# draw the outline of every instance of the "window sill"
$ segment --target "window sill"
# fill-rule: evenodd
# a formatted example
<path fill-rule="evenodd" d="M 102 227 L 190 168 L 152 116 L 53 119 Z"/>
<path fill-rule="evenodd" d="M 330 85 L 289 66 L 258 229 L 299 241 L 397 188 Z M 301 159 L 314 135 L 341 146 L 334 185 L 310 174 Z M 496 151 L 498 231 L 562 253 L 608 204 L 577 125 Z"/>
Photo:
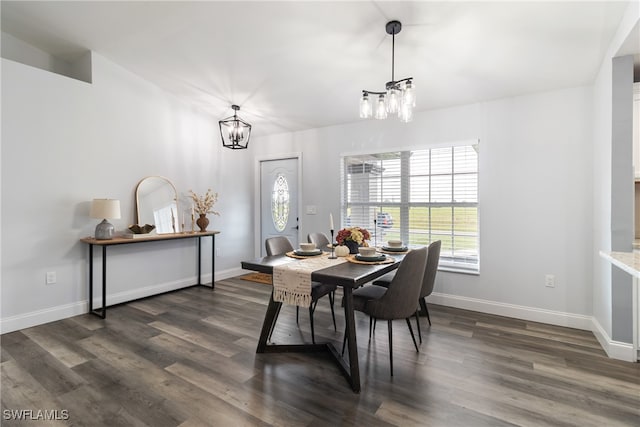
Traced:
<path fill-rule="evenodd" d="M 479 270 L 472 270 L 463 268 L 459 268 L 452 266 L 439 266 L 437 271 L 441 271 L 451 273 L 465 274 L 470 275 L 479 276 L 480 274 Z"/>

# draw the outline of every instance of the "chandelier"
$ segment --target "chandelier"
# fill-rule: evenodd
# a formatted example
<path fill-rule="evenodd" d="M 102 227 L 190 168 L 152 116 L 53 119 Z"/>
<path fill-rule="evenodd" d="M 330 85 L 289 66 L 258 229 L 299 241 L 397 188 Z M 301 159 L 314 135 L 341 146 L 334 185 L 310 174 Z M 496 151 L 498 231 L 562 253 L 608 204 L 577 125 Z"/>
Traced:
<path fill-rule="evenodd" d="M 375 91 L 363 90 L 360 102 L 360 118 L 367 118 L 386 119 L 389 114 L 397 114 L 402 122 L 410 122 L 413 117 L 413 107 L 415 107 L 416 101 L 415 88 L 412 77 L 395 80 L 394 66 L 395 54 L 395 35 L 399 33 L 402 27 L 401 22 L 395 20 L 386 23 L 386 32 L 392 36 L 392 66 L 391 81 L 387 82 L 385 86 L 386 90 L 381 92 Z M 368 98 L 372 94 L 374 99 Z"/>
<path fill-rule="evenodd" d="M 223 146 L 232 149 L 246 149 L 248 146 L 251 130 L 251 125 L 237 116 L 237 112 L 241 108 L 235 104 L 230 107 L 234 110 L 234 115 L 219 121 L 220 130 Z"/>

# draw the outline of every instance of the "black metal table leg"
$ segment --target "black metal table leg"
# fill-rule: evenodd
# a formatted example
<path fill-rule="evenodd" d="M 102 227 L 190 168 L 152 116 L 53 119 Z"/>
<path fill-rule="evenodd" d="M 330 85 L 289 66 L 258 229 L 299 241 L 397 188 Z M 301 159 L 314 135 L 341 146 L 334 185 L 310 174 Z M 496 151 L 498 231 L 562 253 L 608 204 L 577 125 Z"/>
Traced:
<path fill-rule="evenodd" d="M 211 289 L 213 290 L 215 286 L 215 235 L 211 235 L 212 243 L 212 258 L 211 267 L 212 265 L 211 272 L 212 270 Z"/>
<path fill-rule="evenodd" d="M 93 252 L 94 251 L 90 250 L 90 293 L 89 298 L 90 300 L 89 305 L 90 309 L 90 313 L 102 318 L 106 318 L 106 277 L 107 261 L 106 246 L 102 246 L 102 307 L 99 309 L 94 309 L 93 306 Z"/>
<path fill-rule="evenodd" d="M 273 290 L 272 292 L 264 319 L 256 353 L 264 353 L 267 346 L 267 342 L 275 326 L 276 321 L 282 304 L 281 302 L 275 302 L 273 298 Z"/>
<path fill-rule="evenodd" d="M 276 321 L 283 303 L 274 301 L 272 292 L 264 319 L 256 353 L 302 352 L 304 353 L 315 352 L 328 352 L 333 358 L 354 392 L 359 393 L 361 388 L 360 383 L 359 367 L 355 334 L 355 326 L 351 288 L 345 287 L 345 316 L 347 320 L 347 328 L 349 351 L 349 365 L 331 343 L 305 344 L 267 344 L 275 327 Z"/>
<path fill-rule="evenodd" d="M 343 287 L 344 297 L 344 307 L 346 326 L 347 339 L 349 355 L 349 360 L 350 374 L 348 379 L 354 391 L 359 393 L 360 389 L 360 377 L 355 326 L 352 289 L 351 287 L 347 286 Z"/>
<path fill-rule="evenodd" d="M 197 285 L 201 285 L 201 241 L 202 237 L 200 235 L 197 240 L 197 257 L 198 261 L 197 264 L 198 276 Z"/>
<path fill-rule="evenodd" d="M 89 313 L 93 312 L 93 245 L 89 243 Z"/>

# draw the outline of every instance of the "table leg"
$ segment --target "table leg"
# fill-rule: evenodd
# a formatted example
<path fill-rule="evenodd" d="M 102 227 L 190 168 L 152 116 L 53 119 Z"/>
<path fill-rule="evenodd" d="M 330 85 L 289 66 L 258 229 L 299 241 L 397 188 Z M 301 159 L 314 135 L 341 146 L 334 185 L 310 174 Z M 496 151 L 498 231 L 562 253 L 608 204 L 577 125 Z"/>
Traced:
<path fill-rule="evenodd" d="M 347 286 L 343 287 L 344 297 L 344 306 L 346 326 L 347 341 L 348 345 L 349 357 L 350 377 L 348 379 L 351 384 L 353 391 L 359 392 L 360 390 L 359 362 L 358 357 L 355 324 L 352 289 L 351 287 Z"/>
<path fill-rule="evenodd" d="M 93 245 L 89 243 L 89 313 L 93 312 Z"/>
<path fill-rule="evenodd" d="M 106 271 L 107 267 L 106 258 L 106 246 L 102 246 L 102 307 L 99 309 L 93 309 L 93 252 L 94 251 L 90 250 L 90 276 L 89 309 L 90 313 L 102 318 L 106 318 Z"/>
<path fill-rule="evenodd" d="M 273 290 L 272 292 L 264 319 L 256 353 L 264 353 L 267 346 L 267 342 L 275 326 L 276 321 L 282 304 L 281 302 L 275 302 L 273 298 Z"/>
<path fill-rule="evenodd" d="M 212 254 L 211 271 L 212 276 L 211 289 L 213 290 L 215 286 L 215 234 L 211 234 L 212 244 Z"/>
<path fill-rule="evenodd" d="M 197 260 L 198 260 L 197 264 L 198 276 L 197 285 L 201 285 L 201 241 L 202 237 L 198 235 L 197 244 Z"/>
<path fill-rule="evenodd" d="M 101 317 L 104 319 L 106 316 L 106 285 L 107 257 L 107 253 L 106 255 L 107 247 L 102 245 L 102 302 Z"/>

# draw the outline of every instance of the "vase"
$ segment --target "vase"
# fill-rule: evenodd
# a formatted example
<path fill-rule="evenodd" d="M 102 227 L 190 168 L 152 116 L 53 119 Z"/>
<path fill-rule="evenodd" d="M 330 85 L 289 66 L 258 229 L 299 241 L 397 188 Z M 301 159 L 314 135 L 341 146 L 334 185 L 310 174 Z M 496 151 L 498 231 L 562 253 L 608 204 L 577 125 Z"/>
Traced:
<path fill-rule="evenodd" d="M 351 254 L 355 254 L 359 253 L 359 249 L 360 245 L 357 242 L 349 240 L 345 240 L 344 243 L 349 249 L 349 253 Z"/>
<path fill-rule="evenodd" d="M 206 214 L 199 214 L 199 218 L 196 221 L 196 223 L 200 229 L 200 232 L 205 232 L 207 227 L 209 224 L 209 220 L 206 216 Z"/>

